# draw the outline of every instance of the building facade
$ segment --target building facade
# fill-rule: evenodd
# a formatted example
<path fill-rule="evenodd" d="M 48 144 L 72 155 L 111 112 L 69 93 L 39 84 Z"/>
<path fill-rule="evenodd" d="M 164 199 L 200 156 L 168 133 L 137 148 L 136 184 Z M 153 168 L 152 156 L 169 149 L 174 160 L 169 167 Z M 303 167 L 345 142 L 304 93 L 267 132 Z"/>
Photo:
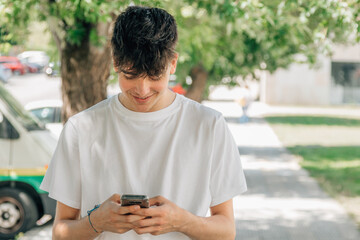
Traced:
<path fill-rule="evenodd" d="M 264 73 L 261 82 L 261 88 L 260 97 L 261 101 L 270 104 L 312 105 L 334 105 L 351 104 L 360 105 L 360 44 L 352 46 L 335 46 L 333 57 L 320 56 L 318 64 L 314 67 L 304 64 L 293 64 L 287 69 L 278 69 L 274 74 Z"/>

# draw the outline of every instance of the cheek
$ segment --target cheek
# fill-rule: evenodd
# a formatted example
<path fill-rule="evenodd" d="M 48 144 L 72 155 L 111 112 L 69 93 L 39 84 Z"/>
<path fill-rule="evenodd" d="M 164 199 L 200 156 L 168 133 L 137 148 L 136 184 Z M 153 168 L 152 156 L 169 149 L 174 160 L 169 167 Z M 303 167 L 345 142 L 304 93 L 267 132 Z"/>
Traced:
<path fill-rule="evenodd" d="M 134 87 L 132 86 L 133 84 L 129 81 L 127 81 L 119 79 L 119 85 L 120 89 L 124 92 Z"/>
<path fill-rule="evenodd" d="M 169 87 L 168 86 L 167 82 L 163 83 L 165 82 L 158 82 L 154 85 L 153 89 L 155 89 L 160 92 L 165 90 Z"/>

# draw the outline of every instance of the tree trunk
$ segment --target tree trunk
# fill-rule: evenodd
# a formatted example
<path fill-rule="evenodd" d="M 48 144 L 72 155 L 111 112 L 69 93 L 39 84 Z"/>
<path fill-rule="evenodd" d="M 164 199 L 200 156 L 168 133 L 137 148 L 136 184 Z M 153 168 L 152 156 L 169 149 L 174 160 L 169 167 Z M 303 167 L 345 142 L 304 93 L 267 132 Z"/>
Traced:
<path fill-rule="evenodd" d="M 202 65 L 203 64 L 198 64 L 192 68 L 190 72 L 190 76 L 192 79 L 192 83 L 189 88 L 185 96 L 189 98 L 198 102 L 202 102 L 206 86 L 207 79 L 208 77 L 208 73 Z"/>
<path fill-rule="evenodd" d="M 107 97 L 107 80 L 110 74 L 111 59 L 111 53 L 109 43 L 100 49 L 90 45 L 89 37 L 82 41 L 79 47 L 68 43 L 67 42 L 61 52 L 61 66 L 62 88 L 62 95 L 63 105 L 62 112 L 63 122 L 67 121 L 69 117 L 81 111 L 86 109 L 103 100 Z"/>

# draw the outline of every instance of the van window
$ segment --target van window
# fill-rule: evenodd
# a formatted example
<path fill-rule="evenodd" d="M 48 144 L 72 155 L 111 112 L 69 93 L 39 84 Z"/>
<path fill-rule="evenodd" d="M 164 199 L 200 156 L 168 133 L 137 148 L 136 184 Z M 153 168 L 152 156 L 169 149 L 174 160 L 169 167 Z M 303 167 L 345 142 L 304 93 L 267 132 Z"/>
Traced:
<path fill-rule="evenodd" d="M 19 134 L 16 130 L 6 118 L 6 116 L 5 118 L 1 112 L 0 113 L 0 139 L 17 139 L 19 138 Z"/>
<path fill-rule="evenodd" d="M 5 88 L 0 85 L 0 99 L 5 105 L 5 106 L 8 110 L 16 119 L 19 122 L 29 131 L 36 130 L 43 130 L 45 129 L 44 125 L 34 118 L 30 113 L 26 111 L 23 107 Z"/>
<path fill-rule="evenodd" d="M 45 108 L 40 108 L 32 110 L 31 111 L 32 115 L 33 114 L 39 119 L 43 122 L 47 124 L 48 123 L 54 123 L 55 121 L 55 114 L 56 108 L 50 107 L 43 107 Z"/>

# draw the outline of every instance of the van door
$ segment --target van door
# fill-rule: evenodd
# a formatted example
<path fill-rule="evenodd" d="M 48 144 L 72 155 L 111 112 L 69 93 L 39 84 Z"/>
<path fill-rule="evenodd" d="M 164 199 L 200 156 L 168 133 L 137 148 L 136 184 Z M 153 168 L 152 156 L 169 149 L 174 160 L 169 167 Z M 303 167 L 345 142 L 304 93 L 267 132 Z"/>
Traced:
<path fill-rule="evenodd" d="M 0 176 L 7 176 L 8 174 L 9 167 L 11 162 L 11 154 L 13 142 L 14 140 L 19 138 L 19 134 L 3 114 L 4 113 L 0 112 Z"/>

